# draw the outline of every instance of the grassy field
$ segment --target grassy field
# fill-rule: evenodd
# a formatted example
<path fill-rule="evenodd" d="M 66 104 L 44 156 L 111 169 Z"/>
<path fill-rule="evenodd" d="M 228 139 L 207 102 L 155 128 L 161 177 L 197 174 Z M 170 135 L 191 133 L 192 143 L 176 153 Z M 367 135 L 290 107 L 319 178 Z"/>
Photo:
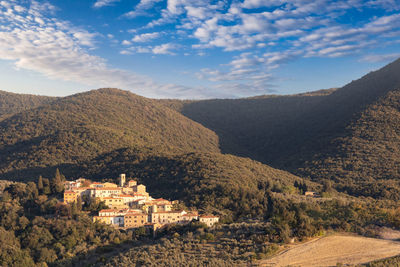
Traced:
<path fill-rule="evenodd" d="M 333 235 L 314 240 L 288 248 L 272 258 L 260 262 L 260 266 L 336 266 L 338 263 L 343 264 L 358 264 L 365 263 L 379 259 L 390 257 L 400 254 L 400 242 L 358 236 L 344 235 Z"/>

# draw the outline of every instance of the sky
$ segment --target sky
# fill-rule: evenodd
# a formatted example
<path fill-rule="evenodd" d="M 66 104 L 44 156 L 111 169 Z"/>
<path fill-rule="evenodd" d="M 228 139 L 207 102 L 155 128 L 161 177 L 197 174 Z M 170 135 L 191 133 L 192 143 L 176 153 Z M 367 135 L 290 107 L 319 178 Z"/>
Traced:
<path fill-rule="evenodd" d="M 112 87 L 130 91 L 143 96 L 154 98 L 203 99 L 212 98 L 233 98 L 267 94 L 292 94 L 342 86 L 400 57 L 400 0 L 242 0 L 217 1 L 195 0 L 60 0 L 45 1 L 32 0 L 0 0 L 0 90 L 21 93 L 62 96 L 98 88 Z"/>

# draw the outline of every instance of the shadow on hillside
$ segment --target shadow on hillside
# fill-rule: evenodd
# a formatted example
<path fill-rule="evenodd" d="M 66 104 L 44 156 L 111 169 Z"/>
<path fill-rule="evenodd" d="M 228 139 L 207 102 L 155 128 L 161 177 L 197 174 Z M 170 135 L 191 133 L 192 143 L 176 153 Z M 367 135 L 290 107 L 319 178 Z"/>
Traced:
<path fill-rule="evenodd" d="M 75 177 L 79 176 L 80 172 L 82 171 L 82 167 L 76 164 L 61 164 L 56 166 L 40 167 L 30 168 L 19 170 L 15 170 L 3 173 L 0 174 L 0 180 L 21 181 L 25 182 L 32 181 L 37 181 L 38 177 L 41 175 L 46 178 L 50 178 L 54 176 L 57 168 L 67 177 Z"/>
<path fill-rule="evenodd" d="M 369 105 L 373 104 L 389 92 L 400 88 L 400 59 L 377 71 L 369 73 L 360 79 L 352 82 L 329 94 L 317 95 L 268 96 L 243 99 L 221 99 L 187 102 L 180 111 L 186 116 L 217 133 L 219 137 L 222 152 L 252 158 L 277 168 L 284 169 L 292 172 L 304 167 L 305 163 L 322 157 L 328 158 L 340 153 L 340 144 L 334 141 L 352 135 L 351 129 L 347 128 L 352 122 L 356 121 Z"/>

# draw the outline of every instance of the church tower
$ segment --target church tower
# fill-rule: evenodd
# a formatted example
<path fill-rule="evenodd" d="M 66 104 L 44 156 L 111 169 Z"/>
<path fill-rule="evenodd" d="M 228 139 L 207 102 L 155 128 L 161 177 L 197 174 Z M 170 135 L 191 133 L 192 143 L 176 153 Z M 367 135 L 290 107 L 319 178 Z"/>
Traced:
<path fill-rule="evenodd" d="M 126 179 L 126 174 L 120 174 L 120 187 L 123 187 L 125 185 Z"/>

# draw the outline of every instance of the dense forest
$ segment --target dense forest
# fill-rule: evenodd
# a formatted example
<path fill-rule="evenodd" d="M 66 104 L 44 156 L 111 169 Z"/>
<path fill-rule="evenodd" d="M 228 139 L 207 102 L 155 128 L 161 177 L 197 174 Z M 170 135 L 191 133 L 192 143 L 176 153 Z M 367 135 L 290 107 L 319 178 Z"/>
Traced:
<path fill-rule="evenodd" d="M 114 89 L 101 89 L 60 99 L 39 107 L 15 114 L 13 116 L 0 121 L 0 177 L 14 179 L 27 178 L 20 174 L 16 175 L 14 171 L 25 170 L 31 171 L 38 168 L 60 164 L 77 163 L 120 148 L 133 147 L 152 149 L 159 151 L 201 151 L 218 152 L 218 138 L 214 132 L 187 118 L 177 112 L 149 99 L 144 98 L 125 91 Z"/>
<path fill-rule="evenodd" d="M 50 103 L 57 98 L 52 97 L 32 95 L 22 94 L 18 94 L 2 91 L 0 89 L 0 120 L 1 120 L 14 114 L 20 112 L 40 106 L 46 104 Z"/>

